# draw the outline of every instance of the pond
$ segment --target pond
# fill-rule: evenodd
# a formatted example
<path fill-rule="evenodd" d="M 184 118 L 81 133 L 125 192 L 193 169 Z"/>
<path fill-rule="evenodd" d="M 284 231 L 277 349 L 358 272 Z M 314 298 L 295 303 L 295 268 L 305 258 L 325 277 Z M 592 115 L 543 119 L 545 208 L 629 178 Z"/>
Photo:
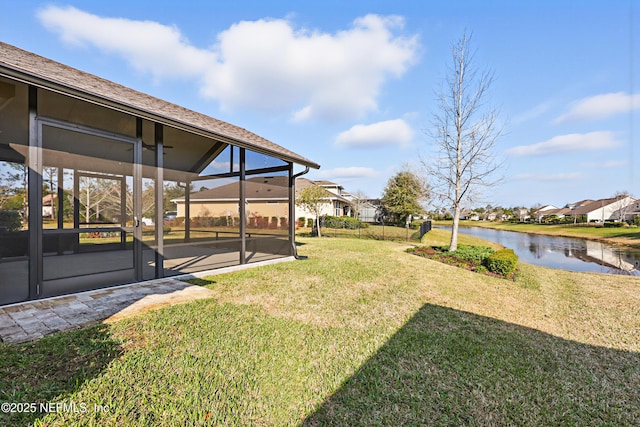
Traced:
<path fill-rule="evenodd" d="M 475 227 L 461 227 L 458 232 L 498 243 L 515 251 L 521 261 L 530 264 L 571 271 L 588 272 L 640 276 L 640 249 L 614 246 L 606 243 L 582 239 L 540 235 Z"/>

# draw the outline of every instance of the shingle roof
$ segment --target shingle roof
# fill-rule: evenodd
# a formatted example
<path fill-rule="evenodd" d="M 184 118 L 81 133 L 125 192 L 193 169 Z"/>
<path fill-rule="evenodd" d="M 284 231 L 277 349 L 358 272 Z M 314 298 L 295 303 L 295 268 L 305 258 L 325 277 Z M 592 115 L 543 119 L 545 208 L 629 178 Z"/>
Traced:
<path fill-rule="evenodd" d="M 323 184 L 329 183 L 333 185 L 338 185 L 327 181 L 313 181 L 306 178 L 296 178 L 296 191 L 298 191 L 312 185 L 316 185 L 324 188 Z M 327 190 L 328 198 L 330 201 L 337 200 L 348 204 L 352 202 L 347 199 L 330 191 Z"/>
<path fill-rule="evenodd" d="M 596 210 L 602 208 L 618 201 L 626 197 L 627 196 L 619 196 L 611 198 L 597 200 L 593 201 L 590 201 L 584 205 L 582 205 L 574 210 L 575 215 L 587 214 Z"/>
<path fill-rule="evenodd" d="M 251 132 L 239 127 L 151 96 L 110 81 L 54 61 L 5 43 L 0 42 L 0 75 L 16 78 L 27 83 L 83 99 L 136 115 L 190 132 L 225 141 L 288 161 L 318 169 L 320 165 Z"/>
<path fill-rule="evenodd" d="M 288 177 L 284 176 L 276 176 L 272 177 L 256 177 L 250 178 L 245 181 L 245 197 L 249 200 L 260 200 L 258 199 L 269 200 L 273 199 L 282 200 L 287 200 L 289 195 L 289 189 L 288 185 L 289 181 Z M 198 192 L 190 193 L 190 201 L 217 201 L 238 200 L 239 194 L 239 182 L 236 181 L 228 184 Z M 181 197 L 173 200 L 183 202 L 185 198 Z"/>

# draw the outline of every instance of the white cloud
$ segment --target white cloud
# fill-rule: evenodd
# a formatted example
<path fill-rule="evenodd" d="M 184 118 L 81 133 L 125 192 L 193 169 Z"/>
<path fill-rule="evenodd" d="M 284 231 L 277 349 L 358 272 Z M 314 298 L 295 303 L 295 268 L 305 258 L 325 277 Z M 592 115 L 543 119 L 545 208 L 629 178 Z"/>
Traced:
<path fill-rule="evenodd" d="M 551 102 L 546 102 L 537 105 L 532 108 L 517 115 L 513 118 L 512 122 L 515 124 L 521 124 L 539 117 L 548 111 L 552 106 Z"/>
<path fill-rule="evenodd" d="M 545 141 L 531 145 L 517 146 L 507 150 L 507 154 L 515 156 L 533 156 L 573 152 L 590 151 L 616 147 L 622 144 L 615 139 L 615 133 L 608 131 L 598 131 L 582 134 L 576 134 L 578 133 L 557 136 Z"/>
<path fill-rule="evenodd" d="M 560 182 L 564 181 L 584 179 L 586 176 L 585 174 L 578 172 L 569 172 L 565 173 L 550 174 L 542 173 L 530 173 L 520 174 L 513 177 L 513 179 L 518 180 L 545 181 L 556 181 Z"/>
<path fill-rule="evenodd" d="M 378 176 L 378 172 L 372 168 L 366 167 L 357 167 L 341 167 L 328 170 L 320 171 L 316 174 L 319 178 L 326 179 L 343 179 L 366 178 L 370 178 Z"/>
<path fill-rule="evenodd" d="M 622 161 L 608 160 L 610 161 L 582 163 L 581 166 L 589 168 L 605 169 L 618 168 L 627 166 L 630 163 L 627 161 Z"/>
<path fill-rule="evenodd" d="M 180 77 L 199 77 L 215 62 L 215 52 L 194 48 L 176 27 L 163 25 L 150 21 L 136 21 L 120 18 L 105 18 L 90 14 L 70 6 L 65 7 L 49 6 L 38 11 L 38 18 L 45 27 L 51 31 L 59 34 L 62 40 L 67 43 L 80 46 L 91 45 L 110 53 L 119 54 L 138 71 L 149 73 L 155 78 Z"/>
<path fill-rule="evenodd" d="M 602 119 L 617 114 L 622 113 L 636 109 L 640 109 L 640 94 L 629 95 L 622 92 L 603 94 L 584 98 L 573 103 L 569 111 L 554 120 L 554 123 L 560 123 L 568 121 L 572 121 Z"/>
<path fill-rule="evenodd" d="M 336 144 L 341 146 L 366 148 L 390 145 L 406 146 L 412 141 L 414 134 L 413 130 L 402 118 L 393 120 L 383 121 L 367 125 L 355 125 L 348 130 L 340 133 L 336 139 Z"/>
<path fill-rule="evenodd" d="M 209 98 L 218 100 L 223 109 L 251 108 L 266 111 L 287 111 L 296 121 L 316 118 L 335 119 L 357 117 L 368 111 L 376 109 L 379 90 L 388 78 L 401 76 L 414 60 L 418 49 L 418 38 L 394 35 L 394 31 L 403 29 L 403 18 L 396 16 L 368 15 L 355 20 L 351 28 L 333 34 L 294 28 L 290 22 L 283 19 L 248 21 L 239 22 L 219 34 L 216 46 L 206 49 L 192 46 L 178 28 L 149 21 L 137 21 L 119 18 L 104 18 L 70 7 L 47 6 L 38 12 L 38 18 L 50 30 L 58 34 L 66 42 L 78 45 L 87 45 L 122 56 L 137 70 L 150 74 L 157 79 L 170 77 L 197 78 L 201 85 L 201 93 Z"/>

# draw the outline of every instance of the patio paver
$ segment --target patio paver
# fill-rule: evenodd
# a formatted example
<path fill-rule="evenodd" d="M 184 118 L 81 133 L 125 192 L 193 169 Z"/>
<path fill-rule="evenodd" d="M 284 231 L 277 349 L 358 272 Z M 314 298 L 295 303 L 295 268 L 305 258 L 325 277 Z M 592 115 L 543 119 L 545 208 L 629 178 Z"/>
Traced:
<path fill-rule="evenodd" d="M 208 289 L 174 279 L 160 279 L 151 281 L 91 291 L 10 305 L 0 308 L 0 341 L 13 344 L 31 341 L 55 332 L 77 328 L 101 322 L 112 322 L 141 312 L 156 309 L 171 304 L 182 303 L 211 296 L 212 292 Z"/>

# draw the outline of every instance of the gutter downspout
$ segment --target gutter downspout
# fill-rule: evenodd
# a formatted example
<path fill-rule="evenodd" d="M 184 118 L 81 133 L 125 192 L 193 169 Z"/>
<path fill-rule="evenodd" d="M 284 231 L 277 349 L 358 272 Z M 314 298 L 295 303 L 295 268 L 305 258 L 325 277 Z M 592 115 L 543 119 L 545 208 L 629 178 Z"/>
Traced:
<path fill-rule="evenodd" d="M 289 208 L 289 213 L 290 221 L 289 219 L 290 231 L 290 243 L 292 251 L 293 256 L 297 259 L 304 259 L 303 257 L 299 257 L 295 243 L 295 232 L 296 228 L 295 215 L 295 180 L 299 177 L 308 173 L 310 170 L 309 166 L 306 166 L 304 171 L 301 172 L 294 175 L 291 175 L 293 171 L 293 163 L 291 163 L 289 188 L 289 196 L 290 201 Z"/>

